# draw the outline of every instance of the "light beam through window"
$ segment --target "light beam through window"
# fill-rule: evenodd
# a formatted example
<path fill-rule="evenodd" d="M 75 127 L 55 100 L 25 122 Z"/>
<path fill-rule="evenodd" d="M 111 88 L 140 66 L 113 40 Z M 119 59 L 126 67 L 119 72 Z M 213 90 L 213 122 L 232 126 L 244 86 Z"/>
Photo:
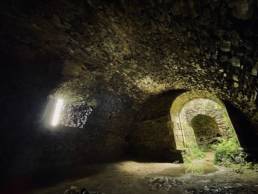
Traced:
<path fill-rule="evenodd" d="M 56 127 L 59 123 L 61 113 L 63 106 L 63 99 L 57 99 L 54 112 L 53 115 L 52 121 L 51 124 L 53 127 Z"/>

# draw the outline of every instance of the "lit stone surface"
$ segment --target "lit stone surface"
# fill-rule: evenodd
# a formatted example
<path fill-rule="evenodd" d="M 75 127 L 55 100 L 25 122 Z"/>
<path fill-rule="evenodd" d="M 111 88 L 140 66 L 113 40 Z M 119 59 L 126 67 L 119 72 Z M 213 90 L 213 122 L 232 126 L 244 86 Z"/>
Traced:
<path fill-rule="evenodd" d="M 181 150 L 187 148 L 193 147 L 194 146 L 198 146 L 195 133 L 192 124 L 192 119 L 199 115 L 206 115 L 214 119 L 217 124 L 220 135 L 226 137 L 229 135 L 235 136 L 235 134 L 230 134 L 229 129 L 233 129 L 233 126 L 231 122 L 225 107 L 222 102 L 215 97 L 210 94 L 200 91 L 196 93 L 192 92 L 188 92 L 176 98 L 172 105 L 171 110 L 171 119 L 173 124 L 172 128 L 174 132 L 174 135 L 177 149 Z"/>
<path fill-rule="evenodd" d="M 87 106 L 84 102 L 80 102 L 82 103 L 70 104 L 66 105 L 63 109 L 62 119 L 60 124 L 67 127 L 82 128 L 86 127 L 87 122 L 88 118 L 92 112 L 93 111 L 92 107 Z"/>

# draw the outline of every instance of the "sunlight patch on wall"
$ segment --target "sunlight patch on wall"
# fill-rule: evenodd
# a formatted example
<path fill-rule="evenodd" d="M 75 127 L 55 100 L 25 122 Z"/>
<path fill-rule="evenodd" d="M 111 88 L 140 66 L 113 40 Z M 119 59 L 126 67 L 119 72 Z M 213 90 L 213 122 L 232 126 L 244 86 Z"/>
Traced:
<path fill-rule="evenodd" d="M 152 93 L 150 94 L 154 93 L 152 94 L 158 93 L 165 90 L 168 86 L 166 83 L 160 83 L 154 80 L 149 76 L 147 76 L 143 78 L 136 81 L 136 86 L 141 90 L 147 93 Z"/>

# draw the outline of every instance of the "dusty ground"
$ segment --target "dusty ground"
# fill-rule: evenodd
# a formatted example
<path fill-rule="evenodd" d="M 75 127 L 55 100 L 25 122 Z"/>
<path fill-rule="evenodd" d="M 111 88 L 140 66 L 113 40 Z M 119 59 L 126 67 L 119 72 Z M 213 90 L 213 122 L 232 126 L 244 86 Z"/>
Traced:
<path fill-rule="evenodd" d="M 131 161 L 126 161 L 117 163 L 98 165 L 90 165 L 85 170 L 85 174 L 88 174 L 87 170 L 93 170 L 102 169 L 99 173 L 88 175 L 82 178 L 71 180 L 67 180 L 58 184 L 31 192 L 34 194 L 59 194 L 64 193 L 65 190 L 71 186 L 76 186 L 80 189 L 84 187 L 88 189 L 90 193 L 121 194 L 138 194 L 143 193 L 154 194 L 173 193 L 178 194 L 189 193 L 225 193 L 229 194 L 240 193 L 238 194 L 258 193 L 258 172 L 251 170 L 245 170 L 241 173 L 238 173 L 233 170 L 225 168 L 209 165 L 210 161 L 195 161 L 194 165 L 199 165 L 198 168 L 205 167 L 201 173 L 191 173 L 184 164 L 166 163 L 143 163 Z"/>

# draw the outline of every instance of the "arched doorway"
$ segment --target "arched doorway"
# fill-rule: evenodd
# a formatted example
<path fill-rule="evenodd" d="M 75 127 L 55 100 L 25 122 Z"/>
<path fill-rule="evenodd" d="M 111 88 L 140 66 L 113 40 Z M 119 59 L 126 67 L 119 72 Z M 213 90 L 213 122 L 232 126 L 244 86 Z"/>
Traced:
<path fill-rule="evenodd" d="M 219 127 L 216 121 L 216 119 L 210 116 L 208 116 L 204 114 L 199 114 L 194 117 L 193 117 L 191 121 L 191 125 L 194 131 L 197 143 L 201 148 L 206 149 L 209 147 L 207 146 L 217 142 L 217 138 L 221 137 L 222 135 L 219 129 Z"/>
<path fill-rule="evenodd" d="M 177 150 L 185 150 L 189 148 L 201 146 L 206 146 L 215 142 L 218 137 L 222 137 L 226 139 L 233 138 L 237 138 L 234 128 L 229 117 L 226 109 L 224 105 L 217 97 L 210 93 L 205 91 L 190 91 L 183 94 L 177 97 L 173 103 L 170 110 L 171 122 Z"/>

